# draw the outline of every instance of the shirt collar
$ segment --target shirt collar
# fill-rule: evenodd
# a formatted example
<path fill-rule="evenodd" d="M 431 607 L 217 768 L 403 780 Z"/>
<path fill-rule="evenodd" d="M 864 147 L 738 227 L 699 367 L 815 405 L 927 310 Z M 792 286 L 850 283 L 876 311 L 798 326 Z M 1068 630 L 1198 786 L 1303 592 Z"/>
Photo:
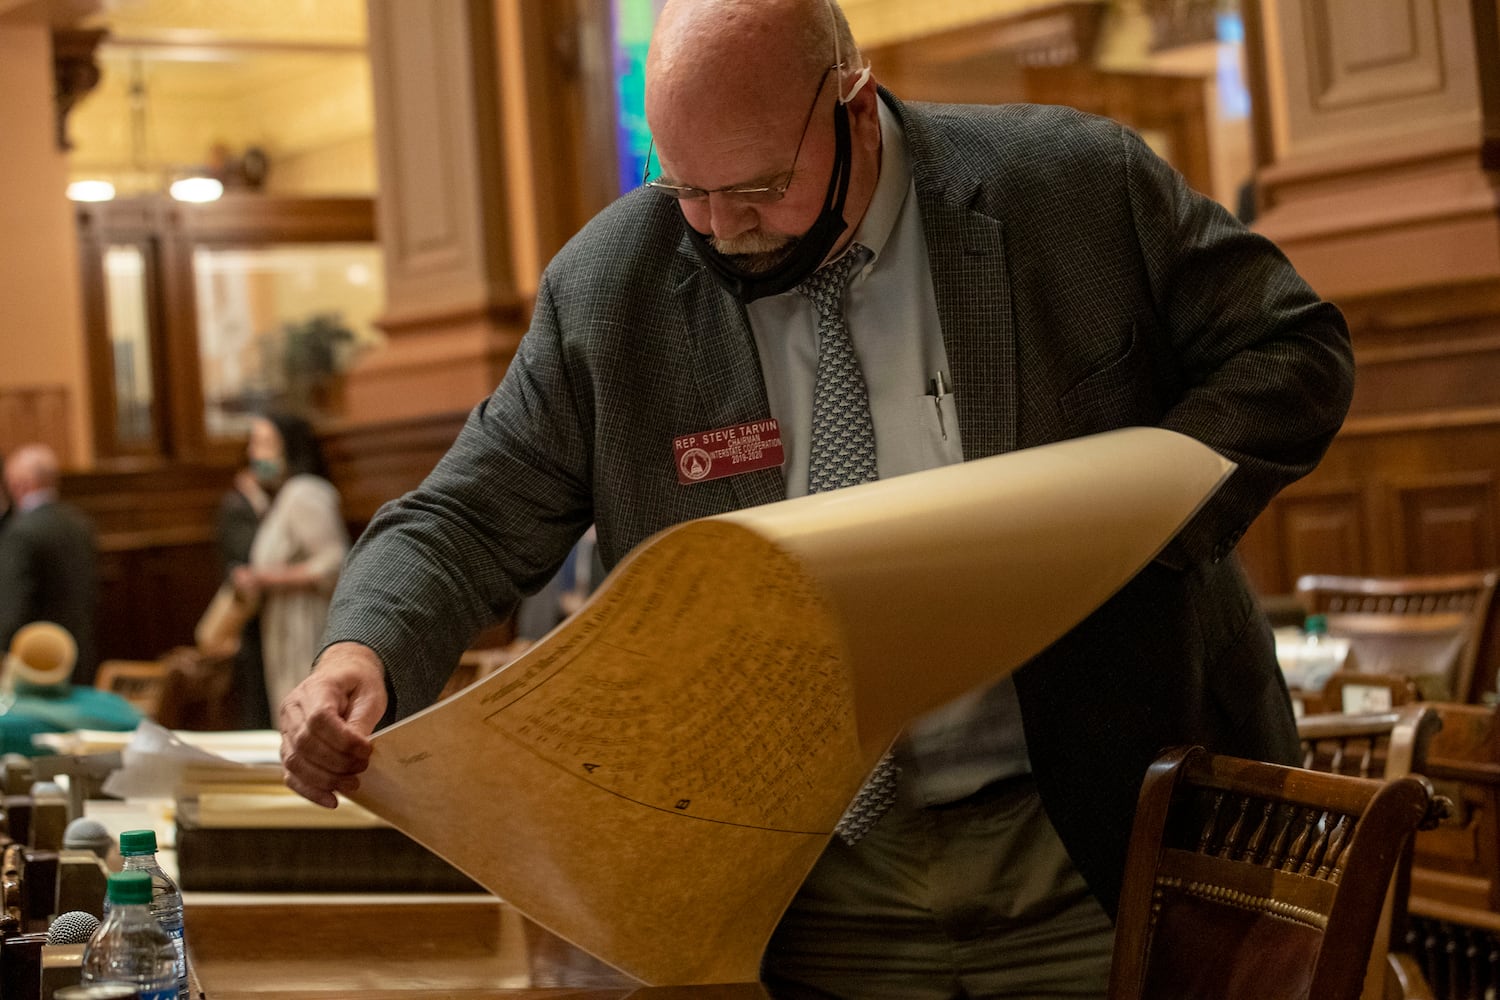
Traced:
<path fill-rule="evenodd" d="M 56 490 L 50 489 L 34 490 L 15 504 L 18 513 L 24 513 L 29 512 L 56 500 L 58 495 Z"/>
<path fill-rule="evenodd" d="M 911 187 L 911 164 L 903 130 L 899 120 L 882 99 L 877 99 L 881 144 L 879 177 L 869 205 L 852 240 L 870 249 L 872 256 L 867 268 L 877 263 Z"/>

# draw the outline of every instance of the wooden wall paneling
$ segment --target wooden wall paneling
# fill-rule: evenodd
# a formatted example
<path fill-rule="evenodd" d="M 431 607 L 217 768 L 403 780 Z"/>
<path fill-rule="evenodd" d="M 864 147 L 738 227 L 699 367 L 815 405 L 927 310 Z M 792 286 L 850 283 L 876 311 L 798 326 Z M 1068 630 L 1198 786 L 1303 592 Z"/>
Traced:
<path fill-rule="evenodd" d="M 200 539 L 169 543 L 164 541 L 142 547 L 113 547 L 105 538 L 100 561 L 100 598 L 96 629 L 102 659 L 155 659 L 177 646 L 192 645 L 194 626 L 220 583 L 217 551 L 212 541 Z"/>
<path fill-rule="evenodd" d="M 468 415 L 460 412 L 406 421 L 345 427 L 330 430 L 321 437 L 332 480 L 340 490 L 345 517 L 356 535 L 367 524 L 381 504 L 400 496 L 420 484 L 455 440 Z"/>
<path fill-rule="evenodd" d="M 1500 565 L 1500 554 L 1496 548 L 1495 527 L 1497 513 L 1494 470 L 1484 470 L 1390 483 L 1392 517 L 1389 522 L 1397 564 L 1403 574 L 1436 574 L 1468 570 L 1479 567 Z"/>
<path fill-rule="evenodd" d="M 1500 741 L 1493 708 L 1461 705 L 1437 705 L 1443 724 L 1432 740 L 1424 770 L 1441 792 L 1454 801 L 1455 813 L 1433 830 L 1419 832 L 1415 839 L 1411 888 L 1413 913 L 1473 924 L 1476 917 L 1493 925 L 1500 906 L 1500 816 Z"/>
<path fill-rule="evenodd" d="M 65 474 L 59 492 L 88 516 L 96 529 L 100 550 L 101 591 L 97 635 L 102 658 L 155 658 L 175 646 L 191 644 L 194 625 L 220 581 L 215 529 L 218 506 L 236 471 L 232 465 L 164 465 L 142 462 L 133 469 L 112 469 Z"/>
<path fill-rule="evenodd" d="M 1301 575 L 1312 573 L 1369 573 L 1365 557 L 1367 542 L 1365 493 L 1357 484 L 1322 485 L 1317 491 L 1301 491 L 1285 496 L 1274 509 L 1278 527 L 1278 537 L 1283 547 L 1280 560 L 1286 580 L 1294 582 Z"/>
<path fill-rule="evenodd" d="M 21 445 L 32 443 L 46 444 L 55 452 L 62 466 L 69 467 L 73 458 L 69 429 L 70 395 L 66 385 L 0 388 L 0 459 Z"/>
<path fill-rule="evenodd" d="M 98 635 L 101 653 L 106 658 L 154 658 L 176 646 L 191 644 L 193 627 L 220 582 L 215 530 L 218 507 L 234 476 L 238 456 L 229 462 L 160 464 L 152 463 L 65 475 L 60 492 L 89 516 L 98 534 L 101 551 L 101 599 Z M 452 444 L 468 415 L 461 412 L 375 425 L 346 425 L 327 429 L 320 436 L 332 479 L 342 494 L 344 518 L 356 537 L 381 505 L 417 486 Z"/>
<path fill-rule="evenodd" d="M 616 171 L 617 158 L 610 3 L 606 0 L 574 0 L 539 4 L 520 1 L 518 24 L 521 37 L 511 49 L 520 51 L 527 111 L 525 124 L 532 153 L 528 165 L 537 220 L 535 238 L 537 257 L 544 265 L 586 222 L 620 195 Z"/>
<path fill-rule="evenodd" d="M 369 6 L 371 57 L 375 97 L 380 185 L 377 208 L 384 250 L 391 324 L 409 314 L 448 313 L 461 306 L 482 313 L 494 302 L 514 299 L 507 242 L 489 237 L 504 227 L 501 145 L 498 116 L 493 9 L 486 0 L 443 0 L 409 5 L 395 0 L 375 0 Z"/>
<path fill-rule="evenodd" d="M 1352 415 L 1425 412 L 1442 414 L 1500 404 L 1496 388 L 1500 383 L 1500 329 L 1491 318 L 1488 328 L 1474 333 L 1453 334 L 1441 328 L 1419 331 L 1420 340 L 1390 346 L 1358 345 L 1358 379 Z"/>
<path fill-rule="evenodd" d="M 1477 66 L 1468 6 L 1465 0 L 1362 0 L 1358 5 L 1337 0 L 1273 0 L 1264 4 L 1269 15 L 1276 18 L 1286 87 L 1286 146 L 1280 158 L 1291 158 L 1344 145 L 1353 135 L 1375 140 L 1396 132 L 1477 118 Z"/>
<path fill-rule="evenodd" d="M 346 414 L 353 423 L 379 423 L 468 409 L 491 390 L 514 354 L 527 313 L 516 286 L 502 141 L 496 12 L 491 0 L 435 0 L 421 4 L 374 0 L 369 5 L 369 36 L 376 116 L 375 135 L 380 176 L 377 211 L 386 272 L 386 311 L 377 323 L 389 335 L 385 349 L 359 362 L 346 382 Z"/>
<path fill-rule="evenodd" d="M 1442 92 L 1445 61 L 1439 39 L 1438 7 L 1427 0 L 1363 0 L 1358 6 L 1331 0 L 1304 0 L 1301 12 L 1312 58 L 1308 68 L 1315 82 L 1310 93 L 1313 107 L 1322 110 L 1350 108 L 1398 97 L 1424 97 Z"/>
<path fill-rule="evenodd" d="M 1291 587 L 1283 581 L 1292 578 L 1285 565 L 1286 545 L 1282 537 L 1279 501 L 1273 500 L 1266 510 L 1251 524 L 1236 547 L 1236 553 L 1256 593 L 1266 597 L 1278 597 L 1290 594 Z"/>

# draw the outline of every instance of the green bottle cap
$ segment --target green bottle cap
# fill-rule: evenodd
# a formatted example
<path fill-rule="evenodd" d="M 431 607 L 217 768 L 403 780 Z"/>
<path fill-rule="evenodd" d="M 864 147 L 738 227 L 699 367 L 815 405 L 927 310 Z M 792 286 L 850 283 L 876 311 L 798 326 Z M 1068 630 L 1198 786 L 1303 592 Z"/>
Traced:
<path fill-rule="evenodd" d="M 1326 615 L 1322 614 L 1313 614 L 1306 617 L 1304 625 L 1304 632 L 1311 634 L 1326 634 L 1328 629 Z M 122 851 L 123 849 L 123 837 L 122 835 Z"/>
<path fill-rule="evenodd" d="M 123 856 L 154 854 L 158 848 L 155 830 L 129 830 L 121 833 L 119 840 L 120 851 Z"/>
<path fill-rule="evenodd" d="M 136 904 L 149 904 L 152 897 L 152 879 L 148 872 L 135 870 L 109 874 L 107 885 L 107 898 L 113 904 L 131 905 Z"/>

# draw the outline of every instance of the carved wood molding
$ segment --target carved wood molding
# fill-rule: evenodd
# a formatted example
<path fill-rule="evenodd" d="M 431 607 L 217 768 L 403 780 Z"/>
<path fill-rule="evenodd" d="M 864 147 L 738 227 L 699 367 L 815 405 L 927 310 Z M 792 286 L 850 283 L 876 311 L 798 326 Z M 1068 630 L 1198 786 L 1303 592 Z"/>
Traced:
<path fill-rule="evenodd" d="M 1469 408 L 1354 417 L 1347 419 L 1339 433 L 1340 438 L 1367 437 L 1384 437 L 1405 433 L 1420 433 L 1424 434 L 1457 429 L 1500 429 L 1500 405 Z"/>
<path fill-rule="evenodd" d="M 1019 65 L 1032 67 L 1092 64 L 1108 5 L 1097 0 L 1071 0 L 983 22 L 865 48 L 865 53 L 885 78 L 888 66 L 923 65 L 929 66 L 960 65 L 976 60 L 1007 58 Z"/>
<path fill-rule="evenodd" d="M 73 147 L 67 136 L 67 116 L 75 105 L 99 83 L 101 72 L 95 60 L 96 48 L 108 33 L 105 29 L 53 28 L 52 35 L 55 89 L 54 98 L 56 139 L 59 150 L 67 152 Z"/>

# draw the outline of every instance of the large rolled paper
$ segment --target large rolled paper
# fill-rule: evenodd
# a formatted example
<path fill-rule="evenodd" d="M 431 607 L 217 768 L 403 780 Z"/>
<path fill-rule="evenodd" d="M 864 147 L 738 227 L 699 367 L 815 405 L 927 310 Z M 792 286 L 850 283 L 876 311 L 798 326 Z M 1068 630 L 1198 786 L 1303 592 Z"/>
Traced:
<path fill-rule="evenodd" d="M 649 984 L 753 982 L 768 935 L 871 767 L 905 725 L 927 710 L 1011 672 L 1094 610 L 1153 558 L 1232 471 L 1233 465 L 1196 441 L 1163 429 L 1129 429 L 690 522 L 652 537 L 621 563 L 584 609 L 509 667 L 375 736 L 370 768 L 353 799 L 414 837 L 553 932 Z"/>

